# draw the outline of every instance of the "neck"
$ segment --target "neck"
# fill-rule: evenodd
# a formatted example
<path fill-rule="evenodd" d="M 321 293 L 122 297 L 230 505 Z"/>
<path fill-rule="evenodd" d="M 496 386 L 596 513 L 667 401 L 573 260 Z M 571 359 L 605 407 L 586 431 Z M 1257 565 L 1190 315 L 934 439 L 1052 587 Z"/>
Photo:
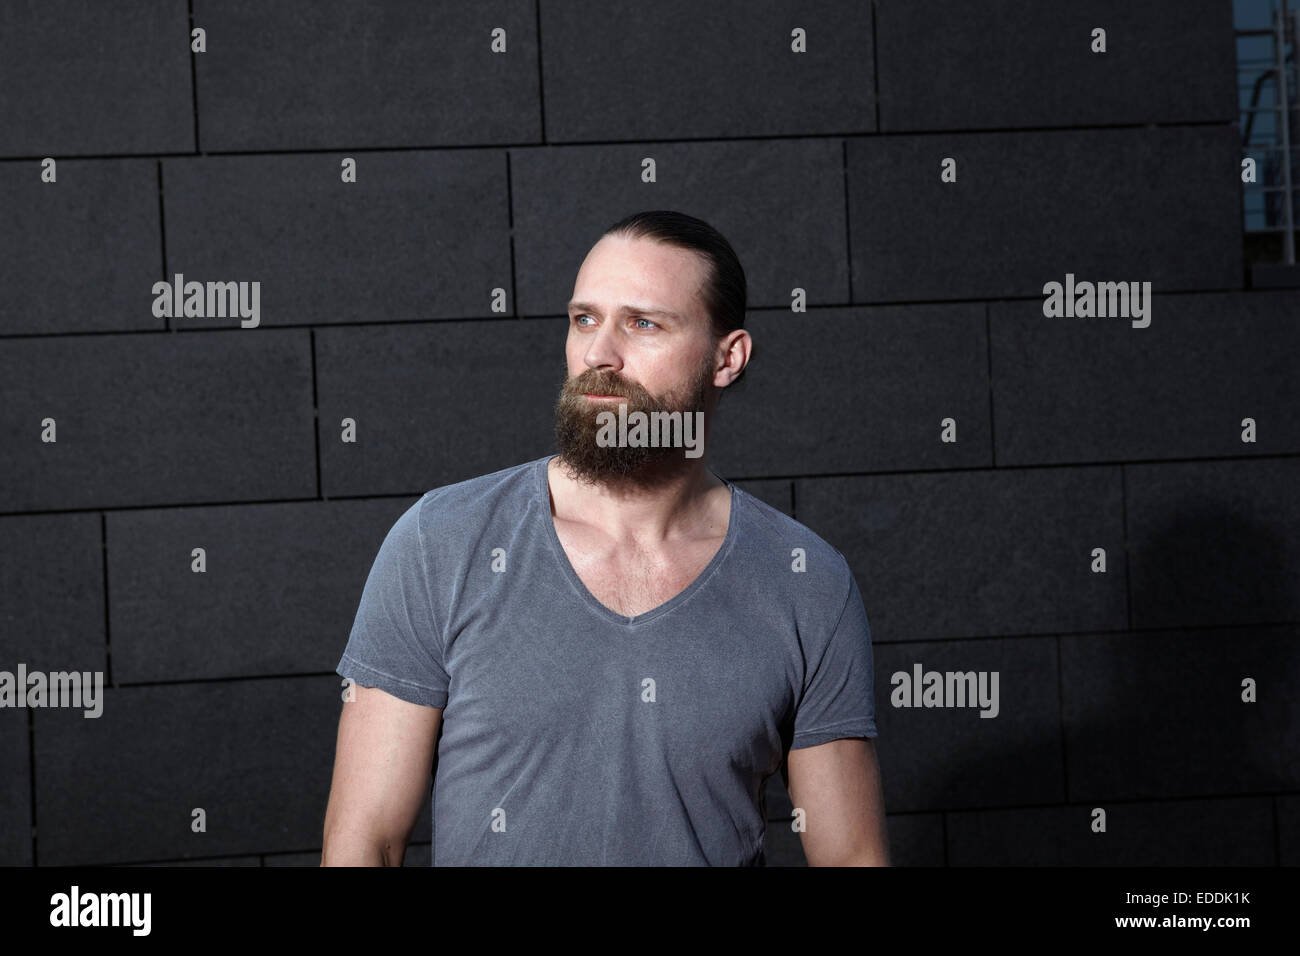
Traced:
<path fill-rule="evenodd" d="M 714 523 L 712 516 L 718 490 L 727 486 L 706 467 L 703 458 L 681 461 L 667 461 L 628 477 L 590 482 L 582 480 L 569 469 L 562 457 L 557 455 L 548 462 L 552 514 L 558 517 L 595 525 L 617 540 L 649 546 L 659 545 L 675 537 L 696 537 Z"/>

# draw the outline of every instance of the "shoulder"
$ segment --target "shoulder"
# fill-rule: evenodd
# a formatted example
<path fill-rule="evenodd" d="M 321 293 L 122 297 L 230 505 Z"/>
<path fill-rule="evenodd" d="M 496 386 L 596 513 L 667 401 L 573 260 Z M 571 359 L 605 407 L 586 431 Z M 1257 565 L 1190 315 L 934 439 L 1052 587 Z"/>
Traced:
<path fill-rule="evenodd" d="M 498 502 L 503 498 L 515 495 L 524 499 L 535 489 L 536 471 L 540 460 L 534 460 L 512 466 L 490 473 L 437 487 L 426 492 L 419 501 L 422 519 L 432 517 L 462 508 L 475 509 Z"/>
<path fill-rule="evenodd" d="M 493 472 L 437 487 L 426 492 L 398 519 L 397 525 L 423 538 L 426 543 L 441 542 L 453 545 L 479 536 L 485 527 L 502 518 L 513 520 L 527 508 L 533 496 L 539 493 L 536 488 L 538 459 Z"/>
<path fill-rule="evenodd" d="M 807 526 L 737 486 L 736 493 L 741 497 L 748 516 L 744 529 L 748 546 L 778 550 L 789 555 L 797 548 L 810 567 L 814 565 L 843 574 L 849 571 L 847 561 L 839 550 Z"/>
<path fill-rule="evenodd" d="M 835 547 L 807 526 L 737 486 L 744 514 L 741 537 L 737 542 L 744 550 L 747 562 L 754 562 L 759 567 L 771 567 L 792 583 L 806 600 L 818 605 L 833 605 L 839 610 L 855 582 L 853 573 L 844 555 Z"/>

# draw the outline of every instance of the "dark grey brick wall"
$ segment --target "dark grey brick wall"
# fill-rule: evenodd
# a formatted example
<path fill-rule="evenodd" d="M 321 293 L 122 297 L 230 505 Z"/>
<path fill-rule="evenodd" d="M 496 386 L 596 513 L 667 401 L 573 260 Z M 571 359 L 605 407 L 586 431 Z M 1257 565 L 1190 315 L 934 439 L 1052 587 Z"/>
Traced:
<path fill-rule="evenodd" d="M 0 864 L 316 865 L 341 700 L 333 673 L 372 558 L 390 523 L 423 491 L 549 453 L 552 402 L 563 373 L 564 306 L 580 261 L 603 227 L 637 208 L 677 208 L 709 220 L 731 239 L 748 271 L 755 354 L 744 388 L 721 405 L 710 465 L 826 537 L 854 566 L 876 639 L 878 742 L 896 864 L 1300 864 L 1300 378 L 1300 288 L 1253 289 L 1244 267 L 1231 7 L 1229 0 L 1158 0 L 1142 3 L 925 0 L 611 3 L 607 0 L 265 4 L 256 0 L 59 0 L 0 8 L 0 671 L 103 670 L 109 685 L 100 719 L 65 709 L 0 709 Z M 1153 283 L 1152 322 L 1043 317 L 1042 286 L 1076 279 Z M 178 273 L 197 280 L 261 281 L 261 320 L 154 316 L 152 284 Z M 891 674 L 924 669 L 998 672 L 1000 711 L 893 707 Z M 779 777 L 768 790 L 770 863 L 803 864 Z M 425 806 L 406 862 L 427 866 L 431 834 Z M 342 418 L 357 420 L 359 442 L 339 441 Z M 190 52 L 190 28 L 206 30 L 206 52 Z M 1093 28 L 1107 30 L 1107 53 L 1090 52 Z M 1258 703 L 1241 702 L 1245 677 L 1258 681 Z M 791 30 L 806 30 L 807 53 L 791 53 Z M 194 547 L 206 549 L 206 574 L 189 570 Z M 790 311 L 793 288 L 806 290 L 809 311 Z M 643 158 L 656 159 L 657 183 L 641 182 Z M 42 419 L 57 420 L 57 443 L 42 442 Z M 357 160 L 357 182 L 340 181 L 344 158 Z M 947 157 L 958 160 L 957 183 L 939 178 Z M 195 807 L 207 811 L 207 832 L 190 830 Z M 44 158 L 57 160 L 57 182 L 42 182 Z"/>

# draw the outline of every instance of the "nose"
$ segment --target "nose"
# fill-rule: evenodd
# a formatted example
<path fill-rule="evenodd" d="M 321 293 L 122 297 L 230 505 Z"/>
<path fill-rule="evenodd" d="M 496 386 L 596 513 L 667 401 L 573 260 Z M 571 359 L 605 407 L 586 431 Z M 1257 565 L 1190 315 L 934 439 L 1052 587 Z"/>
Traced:
<path fill-rule="evenodd" d="M 608 322 L 603 325 L 589 338 L 584 358 L 585 363 L 590 369 L 616 371 L 623 367 L 615 323 Z"/>

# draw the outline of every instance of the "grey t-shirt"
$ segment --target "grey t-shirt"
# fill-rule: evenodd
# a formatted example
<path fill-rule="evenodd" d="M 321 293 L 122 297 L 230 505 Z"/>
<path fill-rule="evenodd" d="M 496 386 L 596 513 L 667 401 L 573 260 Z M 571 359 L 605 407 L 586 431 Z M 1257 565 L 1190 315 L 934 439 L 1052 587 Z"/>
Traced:
<path fill-rule="evenodd" d="M 417 704 L 444 708 L 433 788 L 434 865 L 763 865 L 767 778 L 780 769 L 784 751 L 842 738 L 875 736 L 871 634 L 858 586 L 842 554 L 806 527 L 732 484 L 730 522 L 721 548 L 695 581 L 667 602 L 634 618 L 618 614 L 596 600 L 573 569 L 555 531 L 547 480 L 547 457 L 429 491 L 399 518 L 386 536 L 366 582 L 338 674 Z"/>

